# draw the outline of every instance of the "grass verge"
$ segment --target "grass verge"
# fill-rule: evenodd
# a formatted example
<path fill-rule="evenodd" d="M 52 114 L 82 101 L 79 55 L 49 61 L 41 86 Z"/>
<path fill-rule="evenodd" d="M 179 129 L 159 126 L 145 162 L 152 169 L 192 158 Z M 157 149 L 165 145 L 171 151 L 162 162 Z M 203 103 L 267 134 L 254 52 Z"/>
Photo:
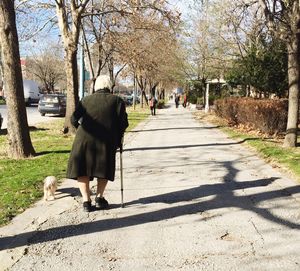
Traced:
<path fill-rule="evenodd" d="M 212 123 L 218 126 L 229 136 L 234 139 L 244 140 L 246 144 L 256 151 L 259 155 L 274 167 L 278 167 L 288 173 L 293 178 L 300 182 L 300 148 L 286 148 L 282 147 L 283 143 L 283 138 L 265 137 L 254 131 L 249 131 L 247 132 L 241 129 L 234 127 L 229 127 L 225 121 L 212 114 L 206 114 L 201 111 L 195 112 L 196 119 L 198 119 Z M 300 142 L 300 136 L 297 141 Z"/>
<path fill-rule="evenodd" d="M 54 121 L 37 125 L 30 130 L 31 139 L 37 154 L 34 158 L 17 160 L 8 158 L 5 149 L 7 148 L 6 135 L 0 135 L 0 222 L 0 226 L 7 224 L 12 218 L 23 211 L 36 201 L 42 197 L 43 191 L 43 180 L 46 176 L 53 175 L 59 178 L 65 177 L 67 162 L 74 137 L 70 135 L 64 135 L 60 132 L 63 125 L 63 119 L 56 119 Z M 149 116 L 148 110 L 138 109 L 135 111 L 128 107 L 128 112 L 129 126 L 127 131 L 131 130 L 139 123 Z"/>

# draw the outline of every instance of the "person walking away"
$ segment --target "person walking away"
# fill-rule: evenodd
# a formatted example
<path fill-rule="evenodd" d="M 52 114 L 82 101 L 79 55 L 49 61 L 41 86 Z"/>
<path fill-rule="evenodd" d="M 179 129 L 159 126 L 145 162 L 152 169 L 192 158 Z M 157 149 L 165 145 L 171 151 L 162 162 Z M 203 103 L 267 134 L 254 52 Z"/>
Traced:
<path fill-rule="evenodd" d="M 156 115 L 156 104 L 157 102 L 154 96 L 152 96 L 149 100 L 149 105 L 151 113 L 151 115 Z"/>
<path fill-rule="evenodd" d="M 111 93 L 112 82 L 108 76 L 102 75 L 96 78 L 95 87 L 95 93 L 91 95 L 84 97 L 77 107 L 71 118 L 71 122 L 77 129 L 68 163 L 67 174 L 67 178 L 76 179 L 82 198 L 84 211 L 89 212 L 92 210 L 91 197 L 89 184 L 92 179 L 97 178 L 97 190 L 95 200 L 95 205 L 96 209 L 107 209 L 109 206 L 108 202 L 103 196 L 108 181 L 114 181 L 115 173 L 116 151 L 121 145 L 123 135 L 128 125 L 128 120 L 124 101 L 119 97 Z"/>
<path fill-rule="evenodd" d="M 186 108 L 187 102 L 187 97 L 186 92 L 183 97 L 183 107 Z"/>
<path fill-rule="evenodd" d="M 179 98 L 180 100 L 179 95 L 176 95 L 175 98 L 175 104 L 177 109 L 179 105 Z"/>

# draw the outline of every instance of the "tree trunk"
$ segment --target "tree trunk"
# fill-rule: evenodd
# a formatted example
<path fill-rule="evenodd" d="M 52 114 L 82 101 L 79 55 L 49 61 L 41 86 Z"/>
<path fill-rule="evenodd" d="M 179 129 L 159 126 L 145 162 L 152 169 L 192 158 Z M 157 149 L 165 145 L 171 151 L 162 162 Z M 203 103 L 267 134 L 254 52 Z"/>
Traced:
<path fill-rule="evenodd" d="M 145 99 L 147 106 L 148 104 L 148 103 L 145 91 L 146 89 L 147 84 L 147 80 L 145 79 L 140 75 L 140 76 L 135 77 L 137 78 L 137 82 L 139 86 L 141 93 L 141 108 L 143 108 L 144 104 L 144 99 Z"/>
<path fill-rule="evenodd" d="M 297 133 L 298 121 L 299 99 L 299 56 L 300 58 L 299 49 L 299 34 L 297 34 L 297 37 L 291 41 L 288 45 L 288 74 L 289 88 L 288 117 L 286 134 L 283 146 L 286 147 L 296 147 L 297 143 Z"/>
<path fill-rule="evenodd" d="M 114 89 L 116 85 L 116 79 L 114 75 L 114 62 L 112 58 L 110 58 L 108 62 L 108 70 L 110 79 L 112 83 L 111 90 L 112 93 L 114 93 Z"/>
<path fill-rule="evenodd" d="M 146 104 L 148 107 L 148 102 L 145 90 L 141 90 L 141 106 L 143 109 L 144 99 Z"/>
<path fill-rule="evenodd" d="M 9 148 L 9 156 L 15 158 L 23 158 L 31 156 L 35 154 L 30 137 L 25 102 L 24 98 L 23 81 L 20 60 L 19 45 L 15 18 L 14 1 L 8 0 L 2 0 L 0 3 L 0 39 L 2 50 L 4 77 L 5 79 L 4 84 L 7 100 L 8 120 L 7 125 Z"/>
<path fill-rule="evenodd" d="M 58 23 L 63 40 L 65 52 L 65 64 L 67 80 L 67 104 L 65 120 L 64 127 L 64 133 L 75 133 L 75 128 L 71 125 L 71 121 L 70 119 L 79 101 L 78 92 L 79 83 L 78 78 L 77 53 L 79 36 L 79 30 L 81 22 L 81 16 L 89 0 L 76 1 L 72 1 L 56 0 L 56 11 L 58 19 Z"/>
<path fill-rule="evenodd" d="M 155 95 L 156 93 L 156 89 L 159 83 L 160 82 L 156 82 L 155 84 L 150 87 L 150 95 L 153 96 L 157 96 Z"/>
<path fill-rule="evenodd" d="M 66 63 L 65 61 L 67 80 L 67 104 L 65 120 L 64 127 L 64 133 L 70 133 L 68 132 L 74 133 L 76 129 L 72 126 L 71 121 L 71 116 L 75 110 L 79 100 L 78 93 L 78 89 L 79 85 L 78 80 L 77 54 L 77 50 L 72 48 L 74 47 L 75 48 L 76 46 L 71 47 L 66 50 Z"/>

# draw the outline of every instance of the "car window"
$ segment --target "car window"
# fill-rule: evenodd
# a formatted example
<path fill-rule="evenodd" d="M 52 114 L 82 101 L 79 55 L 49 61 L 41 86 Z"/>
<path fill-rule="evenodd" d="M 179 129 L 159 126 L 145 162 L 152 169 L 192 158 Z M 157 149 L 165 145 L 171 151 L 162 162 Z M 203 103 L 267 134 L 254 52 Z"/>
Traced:
<path fill-rule="evenodd" d="M 56 96 L 44 96 L 43 98 L 42 96 L 42 100 L 43 102 L 54 103 L 58 103 L 59 101 L 58 97 Z"/>

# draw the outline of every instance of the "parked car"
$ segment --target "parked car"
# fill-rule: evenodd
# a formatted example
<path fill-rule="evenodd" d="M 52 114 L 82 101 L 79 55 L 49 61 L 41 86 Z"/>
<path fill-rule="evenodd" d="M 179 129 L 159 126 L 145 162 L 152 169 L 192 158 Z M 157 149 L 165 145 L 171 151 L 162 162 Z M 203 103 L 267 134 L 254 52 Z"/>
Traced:
<path fill-rule="evenodd" d="M 38 110 L 42 116 L 45 116 L 45 114 L 56 114 L 61 116 L 65 116 L 66 110 L 66 96 L 62 94 L 43 94 L 40 99 L 38 105 Z"/>
<path fill-rule="evenodd" d="M 124 101 L 127 106 L 131 106 L 133 103 L 133 97 L 130 95 L 119 95 Z"/>
<path fill-rule="evenodd" d="M 3 118 L 0 112 L 0 129 L 1 129 L 3 121 Z"/>

